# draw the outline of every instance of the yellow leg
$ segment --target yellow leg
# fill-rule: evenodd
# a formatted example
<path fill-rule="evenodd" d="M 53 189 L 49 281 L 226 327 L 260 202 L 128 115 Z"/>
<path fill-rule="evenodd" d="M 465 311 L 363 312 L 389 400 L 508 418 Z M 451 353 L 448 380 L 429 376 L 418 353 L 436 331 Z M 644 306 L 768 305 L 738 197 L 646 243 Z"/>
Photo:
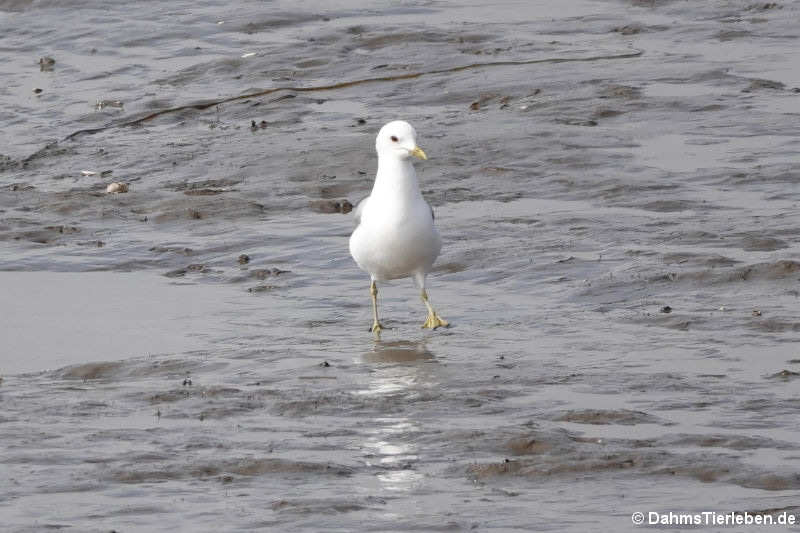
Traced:
<path fill-rule="evenodd" d="M 373 279 L 370 286 L 370 292 L 372 300 L 373 312 L 373 324 L 370 331 L 373 332 L 376 338 L 379 338 L 381 331 L 383 327 L 380 323 L 378 318 L 377 301 L 377 293 L 378 295 L 377 285 Z"/>
<path fill-rule="evenodd" d="M 436 329 L 438 327 L 448 327 L 449 323 L 437 314 L 431 305 L 426 291 L 423 288 L 421 292 L 421 297 L 428 310 L 428 315 L 426 320 L 422 326 L 422 328 Z"/>

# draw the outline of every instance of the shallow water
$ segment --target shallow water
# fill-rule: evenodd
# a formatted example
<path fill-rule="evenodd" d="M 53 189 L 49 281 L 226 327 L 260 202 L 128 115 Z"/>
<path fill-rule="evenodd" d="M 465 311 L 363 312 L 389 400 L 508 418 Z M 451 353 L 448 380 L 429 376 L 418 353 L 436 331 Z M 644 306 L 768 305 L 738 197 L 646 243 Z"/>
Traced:
<path fill-rule="evenodd" d="M 358 3 L 286 2 L 103 4 L 0 0 L 0 103 L 0 286 L 4 296 L 0 311 L 0 420 L 0 520 L 8 531 L 208 531 L 461 531 L 626 531 L 634 511 L 798 513 L 800 489 L 800 350 L 800 219 L 797 165 L 800 65 L 796 51 L 800 7 L 790 2 L 717 1 L 694 3 L 666 1 L 496 2 L 489 6 L 447 2 L 381 2 L 364 11 Z M 382 314 L 389 329 L 377 344 L 367 331 L 371 318 L 367 279 L 346 253 L 352 220 L 342 212 L 369 192 L 375 164 L 374 136 L 382 124 L 397 117 L 413 122 L 430 160 L 416 166 L 423 187 L 446 244 L 429 282 L 431 299 L 453 328 L 422 333 L 423 307 L 408 280 L 381 289 Z M 128 194 L 104 194 L 112 180 L 131 185 Z M 42 56 L 55 58 L 52 70 L 39 69 Z"/>

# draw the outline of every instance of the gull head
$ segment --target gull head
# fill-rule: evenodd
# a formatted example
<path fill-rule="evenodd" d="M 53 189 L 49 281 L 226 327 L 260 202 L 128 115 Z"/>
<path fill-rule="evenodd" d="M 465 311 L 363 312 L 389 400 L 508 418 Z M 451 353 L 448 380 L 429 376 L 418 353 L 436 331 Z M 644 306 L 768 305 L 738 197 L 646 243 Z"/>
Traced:
<path fill-rule="evenodd" d="M 407 159 L 412 156 L 425 160 L 427 159 L 425 152 L 416 144 L 416 133 L 413 127 L 407 122 L 398 120 L 387 123 L 380 130 L 376 139 L 376 150 L 379 156 L 383 156 L 394 157 L 400 159 Z"/>

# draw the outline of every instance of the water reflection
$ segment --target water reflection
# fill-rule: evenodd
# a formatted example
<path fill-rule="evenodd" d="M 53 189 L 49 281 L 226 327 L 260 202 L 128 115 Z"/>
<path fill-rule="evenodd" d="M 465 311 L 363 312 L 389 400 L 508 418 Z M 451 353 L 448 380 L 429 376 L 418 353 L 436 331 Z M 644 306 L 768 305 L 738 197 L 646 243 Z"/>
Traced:
<path fill-rule="evenodd" d="M 363 362 L 372 366 L 368 387 L 361 394 L 375 397 L 376 401 L 384 401 L 390 404 L 412 403 L 421 395 L 438 386 L 434 373 L 435 357 L 422 342 L 394 341 L 376 343 L 372 350 L 362 355 Z M 364 445 L 369 462 L 383 469 L 377 477 L 385 489 L 395 491 L 409 491 L 415 489 L 424 477 L 414 468 L 419 459 L 415 439 L 422 429 L 413 415 L 407 416 L 385 417 L 374 419 Z M 398 409 L 408 413 L 409 409 Z"/>
<path fill-rule="evenodd" d="M 433 360 L 434 356 L 427 348 L 424 342 L 401 341 L 383 342 L 377 341 L 373 349 L 362 356 L 364 361 L 372 363 L 408 363 L 429 360 Z"/>

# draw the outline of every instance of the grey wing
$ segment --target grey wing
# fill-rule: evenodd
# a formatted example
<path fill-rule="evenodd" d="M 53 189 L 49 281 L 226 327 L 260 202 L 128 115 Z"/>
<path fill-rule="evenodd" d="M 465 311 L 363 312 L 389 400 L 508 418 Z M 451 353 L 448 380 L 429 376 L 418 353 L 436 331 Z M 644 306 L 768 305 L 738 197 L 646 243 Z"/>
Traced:
<path fill-rule="evenodd" d="M 353 211 L 353 216 L 356 228 L 360 223 L 361 217 L 364 207 L 369 199 L 371 197 L 367 196 L 358 203 Z"/>

